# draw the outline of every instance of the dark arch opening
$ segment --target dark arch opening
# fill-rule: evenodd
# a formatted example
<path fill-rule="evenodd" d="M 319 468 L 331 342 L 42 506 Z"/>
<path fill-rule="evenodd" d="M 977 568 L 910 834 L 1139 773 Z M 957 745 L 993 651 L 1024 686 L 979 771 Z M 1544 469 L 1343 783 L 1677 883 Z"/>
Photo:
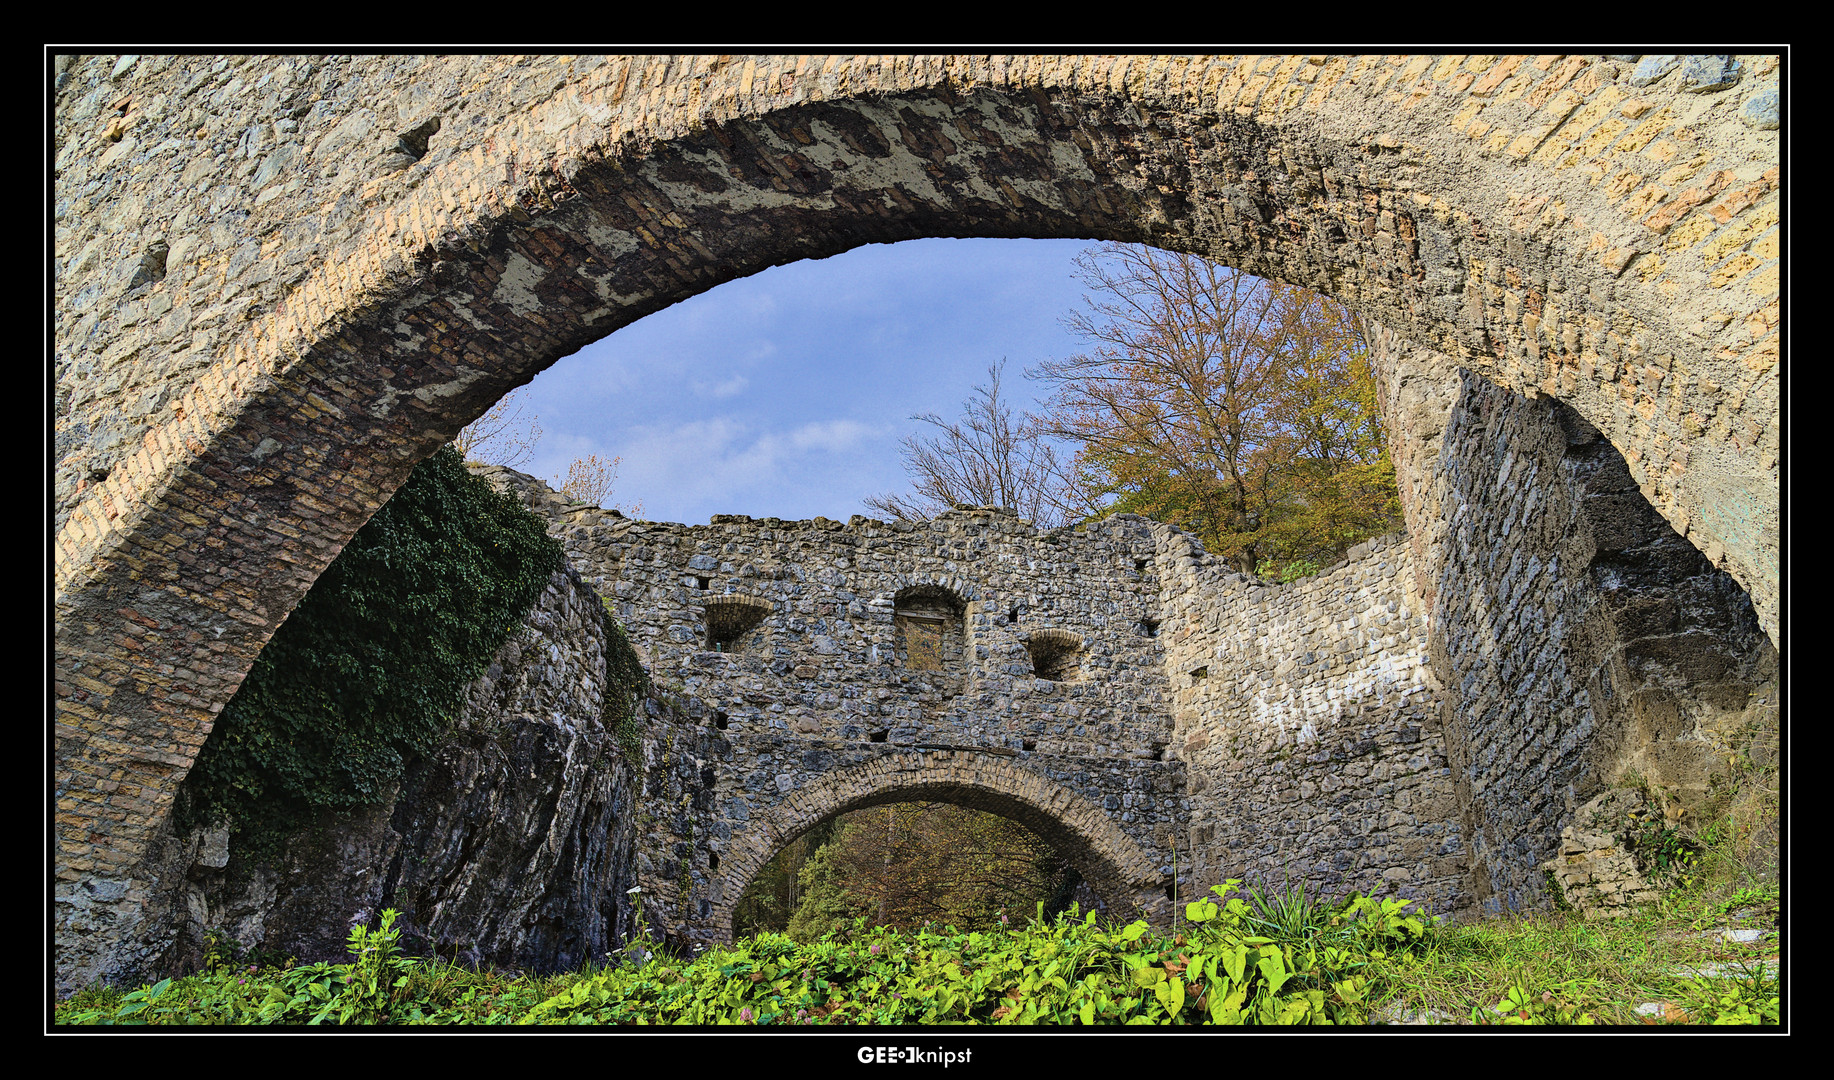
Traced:
<path fill-rule="evenodd" d="M 735 938 L 766 931 L 786 932 L 802 941 L 851 926 L 854 918 L 910 931 L 925 924 L 971 931 L 1022 923 L 1042 910 L 1047 919 L 1076 905 L 1078 911 L 1105 910 L 1071 860 L 1017 820 L 943 800 L 887 802 L 831 815 L 784 846 L 755 875 L 734 909 Z"/>
<path fill-rule="evenodd" d="M 1100 809 L 1062 798 L 1047 781 L 994 762 L 982 771 L 982 784 L 930 778 L 871 767 L 823 777 L 812 793 L 812 804 L 821 808 L 803 824 L 790 825 L 791 835 L 761 829 L 749 839 L 737 838 L 724 863 L 739 875 L 714 915 L 723 934 L 734 931 L 736 905 L 774 856 L 813 830 L 820 835 L 835 819 L 884 805 L 917 803 L 948 804 L 1010 821 L 1022 827 L 1058 855 L 1080 877 L 1076 897 L 1094 896 L 1104 910 L 1118 918 L 1133 918 L 1149 907 L 1148 915 L 1163 915 L 1156 900 L 1165 885 L 1154 856 L 1143 850 Z M 829 799 L 825 792 L 856 792 L 862 782 L 884 785 L 866 794 Z M 1029 795 L 1018 792 L 1036 787 Z M 1046 809 L 1046 801 L 1059 809 Z"/>

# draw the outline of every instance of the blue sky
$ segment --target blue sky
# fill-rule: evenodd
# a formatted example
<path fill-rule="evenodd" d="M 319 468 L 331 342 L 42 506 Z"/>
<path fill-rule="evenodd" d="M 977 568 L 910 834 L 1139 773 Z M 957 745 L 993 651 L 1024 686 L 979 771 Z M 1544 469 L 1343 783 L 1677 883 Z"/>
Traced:
<path fill-rule="evenodd" d="M 843 519 L 865 511 L 861 498 L 910 487 L 899 453 L 899 439 L 923 426 L 909 418 L 929 411 L 951 419 L 992 362 L 1009 360 L 1002 392 L 1019 408 L 1029 407 L 1042 387 L 1023 378 L 1024 367 L 1080 350 L 1059 320 L 1082 300 L 1072 261 L 1089 241 L 932 239 L 862 247 L 835 257 L 778 267 L 725 285 L 650 316 L 556 363 L 521 392 L 544 432 L 524 470 L 554 483 L 572 460 L 590 454 L 623 458 L 611 503 L 643 502 L 644 518 L 702 524 L 714 513 Z"/>

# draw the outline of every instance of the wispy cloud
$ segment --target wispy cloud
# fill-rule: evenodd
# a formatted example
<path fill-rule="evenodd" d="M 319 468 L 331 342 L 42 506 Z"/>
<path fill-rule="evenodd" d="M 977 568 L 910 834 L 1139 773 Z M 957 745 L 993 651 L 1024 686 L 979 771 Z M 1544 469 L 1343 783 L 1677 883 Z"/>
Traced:
<path fill-rule="evenodd" d="M 702 396 L 723 399 L 732 397 L 743 392 L 750 384 L 750 380 L 741 374 L 734 373 L 727 378 L 716 382 L 705 380 L 697 381 L 694 385 L 694 391 Z"/>

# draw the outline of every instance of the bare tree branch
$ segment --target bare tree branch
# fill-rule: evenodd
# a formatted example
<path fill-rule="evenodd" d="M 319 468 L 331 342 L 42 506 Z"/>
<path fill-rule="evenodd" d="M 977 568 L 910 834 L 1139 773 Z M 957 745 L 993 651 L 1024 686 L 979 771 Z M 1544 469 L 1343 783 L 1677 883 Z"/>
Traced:
<path fill-rule="evenodd" d="M 932 413 L 911 417 L 933 429 L 936 434 L 907 436 L 902 443 L 906 470 L 913 479 L 913 491 L 868 497 L 862 501 L 872 511 L 903 520 L 922 521 L 959 506 L 1002 506 L 1043 527 L 1051 528 L 1085 517 L 1068 454 L 1061 454 L 1055 440 L 1030 413 L 1015 414 L 1000 396 L 1005 360 L 988 368 L 988 382 L 975 386 L 958 419 L 949 422 Z"/>
<path fill-rule="evenodd" d="M 461 431 L 452 442 L 468 462 L 494 464 L 515 468 L 527 463 L 542 433 L 537 415 L 524 415 L 523 389 L 508 394 Z"/>

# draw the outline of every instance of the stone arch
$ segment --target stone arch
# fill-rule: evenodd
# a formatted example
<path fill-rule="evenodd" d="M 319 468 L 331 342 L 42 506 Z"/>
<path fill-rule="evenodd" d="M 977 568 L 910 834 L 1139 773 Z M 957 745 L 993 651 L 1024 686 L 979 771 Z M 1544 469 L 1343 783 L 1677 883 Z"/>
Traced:
<path fill-rule="evenodd" d="M 729 652 L 736 651 L 743 636 L 762 622 L 774 609 L 774 605 L 766 599 L 733 594 L 707 599 L 702 606 L 706 633 L 705 647 L 711 651 Z"/>
<path fill-rule="evenodd" d="M 1037 677 L 1057 681 L 1072 681 L 1080 677 L 1080 660 L 1085 644 L 1083 636 L 1074 632 L 1057 628 L 1043 628 L 1032 632 L 1027 636 L 1026 649 Z"/>
<path fill-rule="evenodd" d="M 1747 56 L 1737 93 L 1600 56 L 968 57 L 663 57 L 388 57 L 60 59 L 54 113 L 58 197 L 56 526 L 57 870 L 62 887 L 103 880 L 120 939 L 143 932 L 149 844 L 208 729 L 272 633 L 344 544 L 424 456 L 509 390 L 591 340 L 721 282 L 792 260 L 921 236 L 1069 236 L 1137 241 L 1207 254 L 1264 277 L 1319 288 L 1511 390 L 1563 399 L 1619 447 L 1654 506 L 1746 588 L 1777 641 L 1777 271 L 1762 250 L 1779 202 L 1776 134 L 1737 119 L 1775 64 Z M 232 78 L 273 97 L 273 150 L 244 139 L 236 110 L 188 108 Z M 1653 144 L 1680 148 L 1682 161 L 1646 184 L 1630 155 Z M 245 181 L 212 165 L 217 151 L 267 155 Z M 407 154 L 396 144 L 435 114 L 442 124 Z M 137 272 L 156 250 L 163 277 Z"/>
<path fill-rule="evenodd" d="M 1165 892 L 1170 881 L 1156 859 L 1120 828 L 1102 806 L 1002 756 L 963 750 L 887 755 L 851 768 L 821 774 L 804 783 L 741 836 L 735 836 L 721 866 L 726 885 L 702 930 L 720 940 L 730 940 L 737 900 L 772 856 L 811 827 L 841 813 L 894 802 L 921 800 L 945 801 L 1007 817 L 1026 826 L 1071 861 L 1112 913 L 1123 916 L 1138 910 L 1150 919 L 1163 920 L 1171 909 Z"/>
<path fill-rule="evenodd" d="M 954 575 L 938 576 L 902 576 L 898 579 L 899 585 L 890 598 L 894 606 L 925 603 L 945 605 L 959 615 L 966 613 L 968 605 L 980 599 L 980 592 L 972 582 Z"/>

